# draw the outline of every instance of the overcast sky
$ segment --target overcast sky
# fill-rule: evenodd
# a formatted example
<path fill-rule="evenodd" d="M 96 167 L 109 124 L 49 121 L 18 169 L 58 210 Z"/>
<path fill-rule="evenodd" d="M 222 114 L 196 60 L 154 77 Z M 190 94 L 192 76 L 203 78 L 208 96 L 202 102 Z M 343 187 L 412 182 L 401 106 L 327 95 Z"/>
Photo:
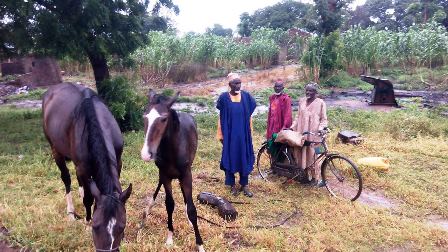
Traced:
<path fill-rule="evenodd" d="M 180 12 L 178 16 L 174 16 L 173 18 L 177 27 L 181 34 L 184 34 L 190 31 L 192 31 L 203 34 L 208 27 L 212 28 L 216 24 L 220 24 L 226 29 L 231 28 L 235 33 L 237 30 L 237 24 L 240 22 L 239 17 L 244 12 L 248 12 L 251 16 L 255 10 L 274 5 L 275 4 L 281 2 L 280 0 L 173 0 L 173 2 L 179 6 Z M 364 4 L 365 0 L 355 0 L 353 4 L 358 5 Z M 300 2 L 305 2 L 310 3 L 314 1 L 310 0 L 303 0 Z"/>

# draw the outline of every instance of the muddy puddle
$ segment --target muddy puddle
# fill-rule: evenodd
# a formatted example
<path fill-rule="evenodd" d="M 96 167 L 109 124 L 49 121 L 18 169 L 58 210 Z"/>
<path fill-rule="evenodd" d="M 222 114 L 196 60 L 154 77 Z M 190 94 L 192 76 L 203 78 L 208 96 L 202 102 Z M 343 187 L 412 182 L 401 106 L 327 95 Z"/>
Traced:
<path fill-rule="evenodd" d="M 431 226 L 434 227 L 436 227 L 443 230 L 448 232 L 448 219 L 444 218 L 443 216 L 437 215 L 430 215 L 426 217 L 426 223 Z"/>
<path fill-rule="evenodd" d="M 377 191 L 372 191 L 364 188 L 360 196 L 357 200 L 359 203 L 375 208 L 383 208 L 393 210 L 397 209 L 399 207 L 399 203 L 396 201 L 385 196 L 384 193 Z"/>
<path fill-rule="evenodd" d="M 366 92 L 354 90 L 335 92 L 323 98 L 326 103 L 328 108 L 340 108 L 352 111 L 360 110 L 367 111 L 372 111 L 389 112 L 400 108 L 382 105 L 370 105 L 370 92 Z M 403 106 L 405 104 L 415 102 L 415 98 L 418 98 L 422 107 L 428 107 L 430 108 L 435 106 L 448 104 L 448 93 L 447 95 L 440 93 L 421 91 L 414 92 L 406 91 L 399 91 L 396 99 L 399 105 Z M 211 108 L 194 103 L 176 103 L 174 107 L 176 109 L 194 114 L 203 113 L 218 113 L 218 110 L 213 107 Z M 259 103 L 254 112 L 254 115 L 257 115 L 267 113 L 269 109 L 268 105 Z M 292 102 L 293 110 L 296 110 L 298 105 L 297 100 Z M 441 98 L 436 100 L 435 97 Z"/>

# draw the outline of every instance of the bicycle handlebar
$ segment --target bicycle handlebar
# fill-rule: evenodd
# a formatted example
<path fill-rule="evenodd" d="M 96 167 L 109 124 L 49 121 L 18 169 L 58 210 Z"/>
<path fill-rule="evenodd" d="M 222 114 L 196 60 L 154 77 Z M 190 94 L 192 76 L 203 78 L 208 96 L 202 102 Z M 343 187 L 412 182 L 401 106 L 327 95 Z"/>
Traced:
<path fill-rule="evenodd" d="M 307 131 L 303 132 L 302 135 L 311 135 L 323 137 L 331 131 L 326 127 L 325 129 L 324 127 L 324 129 L 317 132 L 313 132 Z"/>

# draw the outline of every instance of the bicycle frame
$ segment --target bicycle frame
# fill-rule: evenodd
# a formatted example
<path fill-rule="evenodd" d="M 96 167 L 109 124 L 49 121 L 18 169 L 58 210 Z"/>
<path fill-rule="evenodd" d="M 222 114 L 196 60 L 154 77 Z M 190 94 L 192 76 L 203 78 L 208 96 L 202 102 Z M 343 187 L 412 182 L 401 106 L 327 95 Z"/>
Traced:
<path fill-rule="evenodd" d="M 309 181 L 307 169 L 310 169 L 316 165 L 320 165 L 322 179 L 328 191 L 334 196 L 348 198 L 352 201 L 356 200 L 360 195 L 362 191 L 362 176 L 355 164 L 351 160 L 336 152 L 330 152 L 326 143 L 327 131 L 317 133 L 307 132 L 303 134 L 315 135 L 321 138 L 320 141 L 306 141 L 305 147 L 315 148 L 314 159 L 311 164 L 303 168 L 297 161 L 292 154 L 293 147 L 285 143 L 281 143 L 270 151 L 268 147 L 268 141 L 264 142 L 257 155 L 257 165 L 258 171 L 263 179 L 268 180 L 266 177 L 268 174 L 273 172 L 282 177 L 286 177 L 285 183 L 295 180 L 305 183 Z M 269 166 L 264 162 L 260 162 L 262 155 L 267 151 Z M 316 149 L 317 145 L 324 150 Z M 340 187 L 348 190 L 340 190 Z M 328 185 L 326 179 L 330 180 Z M 331 171 L 327 175 L 327 171 Z M 263 163 L 265 165 L 259 165 Z M 348 196 L 352 192 L 354 193 Z"/>
<path fill-rule="evenodd" d="M 313 144 L 320 144 L 324 147 L 324 151 L 315 158 L 313 163 L 304 168 L 300 167 L 298 163 L 297 165 L 297 169 L 299 172 L 293 176 L 294 177 L 288 179 L 287 181 L 293 180 L 300 176 L 304 170 L 308 169 L 312 167 L 317 163 L 321 162 L 321 166 L 323 164 L 325 160 L 334 155 L 336 155 L 336 153 L 329 153 L 328 151 L 328 147 L 326 143 L 326 133 L 322 135 L 317 134 L 312 132 L 307 132 L 306 134 L 314 135 L 318 136 L 322 138 L 322 141 L 308 141 L 308 143 Z"/>

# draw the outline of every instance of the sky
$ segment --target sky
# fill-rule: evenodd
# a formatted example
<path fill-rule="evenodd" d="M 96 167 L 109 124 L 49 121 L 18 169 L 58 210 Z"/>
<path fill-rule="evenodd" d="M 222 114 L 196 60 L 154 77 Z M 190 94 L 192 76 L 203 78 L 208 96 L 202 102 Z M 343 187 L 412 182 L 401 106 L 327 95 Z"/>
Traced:
<path fill-rule="evenodd" d="M 220 24 L 226 29 L 230 28 L 235 32 L 237 29 L 237 25 L 240 21 L 239 17 L 244 12 L 248 12 L 251 16 L 257 9 L 261 9 L 275 4 L 281 2 L 280 0 L 173 0 L 174 3 L 179 6 L 180 12 L 178 16 L 171 16 L 175 23 L 175 24 L 181 35 L 191 31 L 198 33 L 204 33 L 207 28 L 213 28 L 214 24 Z M 352 5 L 354 6 L 361 5 L 366 1 L 364 0 L 355 0 Z M 303 0 L 300 2 L 308 3 L 312 3 L 312 0 Z"/>

